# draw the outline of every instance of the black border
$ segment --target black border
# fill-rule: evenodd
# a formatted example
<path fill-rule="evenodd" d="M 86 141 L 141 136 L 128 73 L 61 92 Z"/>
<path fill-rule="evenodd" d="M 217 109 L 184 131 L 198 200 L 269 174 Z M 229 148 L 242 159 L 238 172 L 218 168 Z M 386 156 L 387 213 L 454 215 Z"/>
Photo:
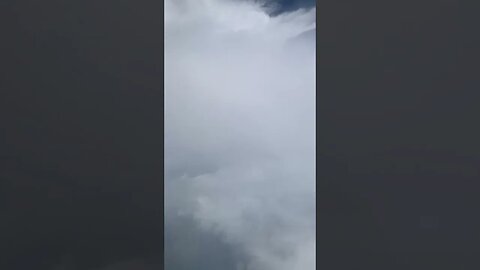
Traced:
<path fill-rule="evenodd" d="M 31 269 L 48 270 L 63 261 L 68 267 L 74 265 L 88 269 L 139 256 L 162 268 L 163 262 L 163 43 L 163 1 L 152 0 L 134 1 L 113 0 L 97 1 L 7 1 L 0 2 L 0 65 L 0 269 L 19 270 Z M 68 254 L 82 254 L 80 259 Z M 126 89 L 135 89 L 139 91 L 129 93 Z M 150 188 L 141 188 L 141 182 Z"/>

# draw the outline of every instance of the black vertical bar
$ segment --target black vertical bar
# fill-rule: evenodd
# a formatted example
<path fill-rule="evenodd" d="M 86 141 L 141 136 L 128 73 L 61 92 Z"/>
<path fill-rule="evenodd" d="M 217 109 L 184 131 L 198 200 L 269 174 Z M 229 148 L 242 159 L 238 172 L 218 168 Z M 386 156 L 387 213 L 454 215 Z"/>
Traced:
<path fill-rule="evenodd" d="M 1 27 L 0 114 L 0 269 L 109 269 L 117 266 L 138 269 L 162 268 L 163 262 L 163 1 L 118 1 L 2 1 L 0 7 Z"/>
<path fill-rule="evenodd" d="M 459 1 L 349 1 L 337 1 L 323 0 L 318 2 L 318 98 L 317 102 L 318 118 L 318 214 L 319 218 L 318 239 L 318 267 L 329 269 L 424 269 L 477 268 L 480 239 L 477 232 L 480 221 L 477 213 L 478 204 L 480 147 L 477 123 L 480 115 L 477 68 L 478 36 L 473 29 L 479 19 L 460 5 Z"/>

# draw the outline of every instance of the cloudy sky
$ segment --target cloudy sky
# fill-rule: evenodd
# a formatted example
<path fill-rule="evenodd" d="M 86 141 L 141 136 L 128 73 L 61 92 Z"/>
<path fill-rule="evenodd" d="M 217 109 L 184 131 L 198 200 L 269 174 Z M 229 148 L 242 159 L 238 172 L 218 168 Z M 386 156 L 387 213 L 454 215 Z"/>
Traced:
<path fill-rule="evenodd" d="M 328 269 L 478 269 L 480 164 L 478 67 L 477 9 L 462 10 L 458 0 L 378 1 L 322 0 L 317 19 L 311 9 L 314 1 L 267 1 L 263 9 L 251 1 L 171 1 L 163 15 L 164 1 L 47 1 L 1 1 L 0 148 L 0 269 L 15 270 L 129 270 L 162 269 L 163 239 L 166 243 L 165 263 L 169 270 L 213 269 L 312 269 L 315 248 L 318 252 L 316 265 Z M 313 173 L 313 121 L 318 122 L 316 184 Z M 313 198 L 318 201 L 318 244 L 314 246 Z M 318 78 L 314 81 L 314 36 L 318 29 Z M 165 182 L 165 236 L 163 228 L 163 178 Z M 315 83 L 321 91 L 314 92 Z"/>
<path fill-rule="evenodd" d="M 0 98 L 0 268 L 11 270 L 131 270 L 160 269 L 163 265 L 163 178 L 167 189 L 166 222 L 167 264 L 178 269 L 232 269 L 242 263 L 263 269 L 312 266 L 313 201 L 313 49 L 311 41 L 314 17 L 312 12 L 302 11 L 272 19 L 257 5 L 250 3 L 187 1 L 178 1 L 163 14 L 163 1 L 128 1 L 106 0 L 102 1 L 2 1 Z M 268 10 L 269 14 L 295 10 L 303 1 L 285 1 Z M 167 129 L 164 137 L 164 115 Z"/>
<path fill-rule="evenodd" d="M 211 0 L 166 0 L 165 5 L 165 220 L 165 265 L 167 270 L 194 269 L 200 270 L 241 269 L 263 270 L 278 269 L 306 270 L 315 268 L 315 11 L 311 4 L 303 6 L 281 6 L 270 1 L 263 5 L 257 1 Z"/>

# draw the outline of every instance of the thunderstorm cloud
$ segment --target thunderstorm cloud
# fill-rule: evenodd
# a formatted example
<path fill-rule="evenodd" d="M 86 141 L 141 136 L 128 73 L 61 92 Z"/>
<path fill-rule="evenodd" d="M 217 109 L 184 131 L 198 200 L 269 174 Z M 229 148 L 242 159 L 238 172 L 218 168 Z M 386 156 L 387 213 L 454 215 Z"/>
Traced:
<path fill-rule="evenodd" d="M 199 269 L 219 270 L 225 267 L 259 270 L 309 270 L 315 267 L 315 8 L 294 10 L 273 16 L 272 6 L 255 1 L 211 0 L 165 0 L 165 184 L 165 266 L 167 270 L 185 269 L 194 265 Z"/>

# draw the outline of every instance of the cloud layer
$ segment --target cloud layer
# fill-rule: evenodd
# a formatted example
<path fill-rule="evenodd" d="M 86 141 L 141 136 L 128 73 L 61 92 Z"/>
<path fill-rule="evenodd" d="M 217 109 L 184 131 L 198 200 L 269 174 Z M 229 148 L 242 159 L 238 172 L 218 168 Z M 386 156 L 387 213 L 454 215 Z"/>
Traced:
<path fill-rule="evenodd" d="M 306 270 L 315 268 L 315 40 L 315 10 L 300 10 L 271 17 L 260 2 L 220 0 L 165 0 L 165 154 L 166 238 L 176 234 L 176 239 L 166 242 L 166 253 L 171 252 L 169 243 L 179 242 L 183 236 L 175 233 L 177 220 L 187 217 L 193 218 L 191 229 L 218 236 L 224 243 L 240 250 L 248 269 L 277 269 Z M 174 256 L 166 256 L 166 265 L 173 264 Z"/>

